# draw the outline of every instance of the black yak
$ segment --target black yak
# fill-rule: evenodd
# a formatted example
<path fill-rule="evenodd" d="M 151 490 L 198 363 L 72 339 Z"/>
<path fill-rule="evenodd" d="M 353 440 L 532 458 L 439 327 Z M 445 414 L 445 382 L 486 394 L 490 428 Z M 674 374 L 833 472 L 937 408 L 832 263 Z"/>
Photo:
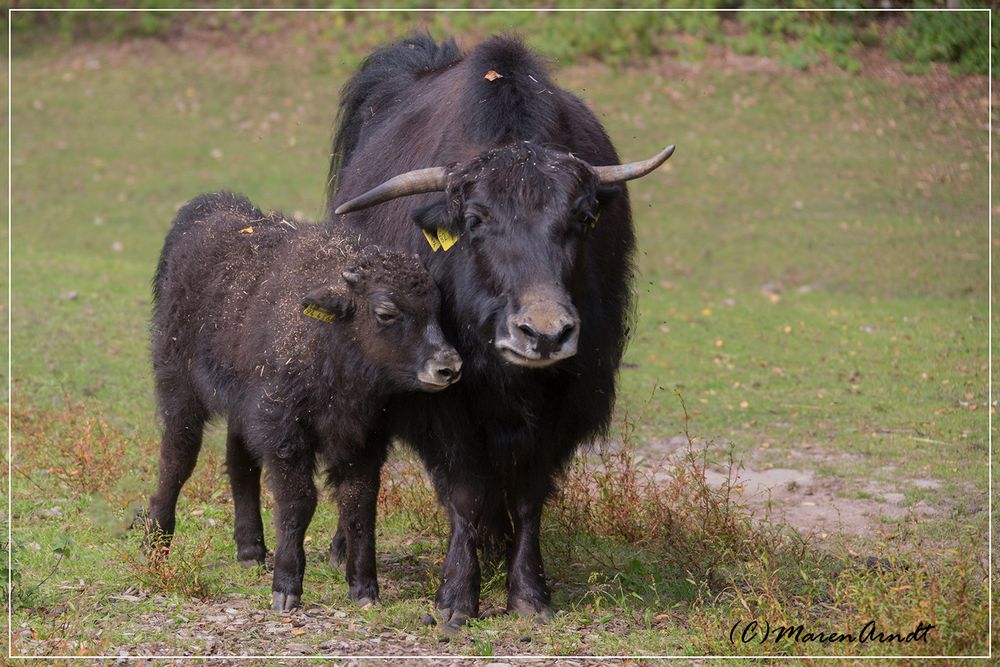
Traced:
<path fill-rule="evenodd" d="M 205 421 L 214 413 L 228 417 L 227 466 L 234 493 L 237 558 L 245 564 L 264 563 L 265 552 L 259 501 L 261 467 L 265 467 L 277 507 L 272 606 L 282 611 L 300 605 L 305 561 L 303 538 L 318 501 L 313 476 L 318 458 L 334 487 L 346 534 L 347 574 L 351 597 L 363 604 L 378 597 L 374 545 L 375 503 L 389 436 L 379 418 L 388 398 L 401 392 L 442 390 L 459 379 L 461 362 L 455 350 L 446 343 L 438 322 L 440 294 L 418 257 L 368 246 L 360 250 L 327 226 L 291 223 L 278 213 L 264 214 L 243 197 L 223 193 L 200 196 L 180 209 L 165 243 L 154 281 L 152 352 L 158 402 L 163 424 L 158 489 L 149 502 L 149 542 L 174 533 L 177 496 L 195 466 Z"/>
<path fill-rule="evenodd" d="M 542 506 L 577 447 L 607 433 L 615 399 L 615 381 L 632 314 L 631 285 L 634 234 L 624 181 L 649 174 L 673 153 L 672 145 L 646 161 L 623 165 L 600 123 L 582 101 L 553 84 L 541 59 L 513 38 L 492 38 L 463 55 L 452 40 L 438 43 L 420 34 L 373 52 L 343 89 L 328 181 L 328 215 L 333 226 L 345 225 L 370 241 L 422 254 L 442 293 L 442 327 L 465 361 L 463 382 L 450 392 L 391 402 L 387 428 L 419 451 L 450 519 L 451 533 L 436 603 L 440 618 L 454 629 L 479 612 L 480 576 L 477 547 L 506 547 L 508 610 L 529 615 L 550 613 L 550 594 L 544 575 L 539 539 Z M 335 560 L 344 552 L 344 532 L 338 529 L 330 549 Z"/>

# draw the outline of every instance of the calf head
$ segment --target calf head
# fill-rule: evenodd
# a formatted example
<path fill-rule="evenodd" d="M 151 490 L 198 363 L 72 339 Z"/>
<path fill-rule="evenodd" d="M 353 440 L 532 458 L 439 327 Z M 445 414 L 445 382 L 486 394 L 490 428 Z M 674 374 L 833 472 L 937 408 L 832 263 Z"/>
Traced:
<path fill-rule="evenodd" d="M 594 167 L 571 155 L 529 142 L 518 142 L 481 153 L 467 162 L 403 173 L 337 208 L 336 213 L 345 213 L 405 195 L 444 190 L 446 199 L 414 211 L 413 220 L 430 234 L 442 229 L 461 238 L 472 258 L 461 277 L 464 283 L 456 288 L 487 297 L 477 300 L 481 311 L 473 317 L 486 328 L 482 334 L 491 340 L 496 353 L 508 363 L 528 367 L 546 367 L 576 354 L 581 324 L 571 289 L 581 268 L 581 256 L 597 217 L 599 199 L 617 191 L 618 183 L 650 173 L 673 153 L 672 145 L 649 160 L 625 165 Z"/>
<path fill-rule="evenodd" d="M 457 351 L 446 342 L 439 324 L 440 300 L 438 289 L 418 257 L 382 250 L 375 245 L 364 248 L 353 265 L 340 276 L 343 285 L 324 285 L 310 291 L 302 300 L 307 312 L 315 317 L 346 320 L 351 328 L 351 335 L 367 361 L 379 367 L 381 377 L 396 390 L 440 391 L 458 380 L 462 363 Z"/>

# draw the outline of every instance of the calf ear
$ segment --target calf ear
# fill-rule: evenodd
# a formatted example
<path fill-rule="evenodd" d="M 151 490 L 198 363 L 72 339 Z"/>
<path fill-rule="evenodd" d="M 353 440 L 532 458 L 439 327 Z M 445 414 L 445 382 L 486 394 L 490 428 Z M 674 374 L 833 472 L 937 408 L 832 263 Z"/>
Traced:
<path fill-rule="evenodd" d="M 335 291 L 331 286 L 320 286 L 307 293 L 302 300 L 303 314 L 327 322 L 337 319 L 347 319 L 354 313 L 354 304 L 350 294 Z"/>

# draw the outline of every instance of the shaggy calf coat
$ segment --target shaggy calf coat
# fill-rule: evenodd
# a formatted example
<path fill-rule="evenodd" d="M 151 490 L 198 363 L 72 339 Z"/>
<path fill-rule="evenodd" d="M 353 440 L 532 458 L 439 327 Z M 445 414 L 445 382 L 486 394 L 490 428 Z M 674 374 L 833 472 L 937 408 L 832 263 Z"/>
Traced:
<path fill-rule="evenodd" d="M 351 597 L 363 603 L 378 597 L 374 555 L 374 524 L 379 475 L 389 441 L 378 419 L 389 397 L 405 391 L 439 391 L 458 379 L 461 362 L 455 350 L 446 343 L 438 323 L 439 292 L 418 258 L 369 246 L 360 250 L 330 227 L 288 222 L 279 213 L 264 214 L 241 196 L 223 193 L 200 196 L 181 209 L 166 240 L 155 277 L 152 349 L 157 394 L 163 426 L 158 488 L 150 503 L 150 539 L 174 533 L 177 496 L 195 466 L 204 424 L 213 413 L 228 417 L 227 464 L 234 495 L 238 559 L 245 564 L 262 563 L 266 554 L 259 505 L 261 466 L 266 466 L 277 509 L 272 607 L 285 610 L 300 604 L 305 561 L 303 538 L 318 501 L 313 474 L 319 458 L 335 491 L 342 515 L 352 517 L 347 526 L 347 576 Z"/>

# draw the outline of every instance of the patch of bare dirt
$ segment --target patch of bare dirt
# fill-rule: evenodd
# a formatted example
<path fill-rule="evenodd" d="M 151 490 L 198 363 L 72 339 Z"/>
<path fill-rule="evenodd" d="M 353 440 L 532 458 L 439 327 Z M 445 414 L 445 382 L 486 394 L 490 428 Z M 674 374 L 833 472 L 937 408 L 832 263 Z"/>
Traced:
<path fill-rule="evenodd" d="M 909 517 L 920 519 L 942 516 L 942 506 L 930 504 L 923 500 L 907 506 L 905 492 L 908 488 L 937 489 L 941 482 L 932 479 L 902 480 L 897 484 L 818 475 L 814 470 L 770 467 L 751 461 L 732 467 L 712 462 L 705 468 L 705 480 L 717 489 L 729 485 L 735 496 L 761 517 L 786 523 L 805 534 L 823 537 L 835 533 L 858 536 L 872 536 L 881 525 L 894 523 Z M 639 463 L 652 466 L 656 478 L 666 479 L 688 450 L 690 445 L 684 436 L 645 443 L 640 450 L 645 456 Z M 814 463 L 832 460 L 830 456 L 818 451 L 811 451 L 810 460 Z"/>

